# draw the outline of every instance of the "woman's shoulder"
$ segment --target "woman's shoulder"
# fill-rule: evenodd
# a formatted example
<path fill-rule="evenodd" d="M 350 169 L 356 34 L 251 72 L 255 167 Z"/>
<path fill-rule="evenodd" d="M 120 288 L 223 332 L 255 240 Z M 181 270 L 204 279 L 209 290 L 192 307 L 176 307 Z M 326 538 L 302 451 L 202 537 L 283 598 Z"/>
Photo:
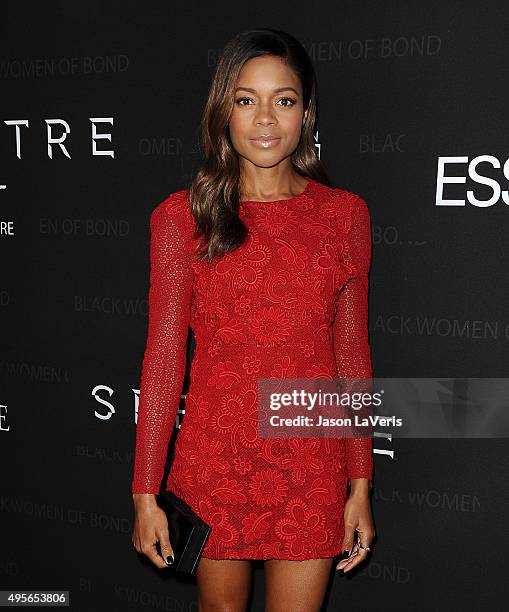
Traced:
<path fill-rule="evenodd" d="M 326 201 L 331 207 L 334 215 L 339 215 L 342 221 L 348 225 L 357 218 L 363 220 L 369 217 L 369 208 L 364 198 L 357 193 L 346 189 L 332 186 L 328 186 L 320 183 L 319 188 L 322 201 Z"/>
<path fill-rule="evenodd" d="M 187 187 L 169 194 L 153 208 L 151 215 L 151 220 L 159 220 L 163 219 L 173 223 L 178 226 L 181 230 L 189 232 L 194 230 L 194 218 L 191 209 L 188 195 L 189 191 Z"/>
<path fill-rule="evenodd" d="M 349 208 L 353 211 L 358 208 L 367 208 L 367 204 L 363 197 L 357 193 L 346 189 L 333 187 L 334 188 L 330 188 L 335 198 L 339 204 Z"/>
<path fill-rule="evenodd" d="M 188 195 L 188 189 L 185 188 L 169 194 L 154 207 L 152 215 L 154 213 L 167 215 L 174 218 L 182 218 L 188 211 L 190 214 L 190 207 Z"/>
<path fill-rule="evenodd" d="M 151 233 L 163 236 L 165 240 L 169 241 L 178 240 L 179 244 L 186 245 L 184 246 L 191 256 L 194 252 L 195 243 L 198 239 L 195 236 L 196 225 L 191 210 L 188 195 L 188 189 L 182 189 L 171 193 L 156 205 L 152 211 L 150 218 Z"/>

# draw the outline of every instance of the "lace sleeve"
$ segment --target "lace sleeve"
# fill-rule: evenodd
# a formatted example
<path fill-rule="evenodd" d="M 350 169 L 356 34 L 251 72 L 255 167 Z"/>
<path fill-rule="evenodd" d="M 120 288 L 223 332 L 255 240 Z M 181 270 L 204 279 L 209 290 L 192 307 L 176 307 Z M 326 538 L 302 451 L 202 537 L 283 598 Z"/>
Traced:
<path fill-rule="evenodd" d="M 349 279 L 340 292 L 333 328 L 334 346 L 339 378 L 372 378 L 371 353 L 368 336 L 368 278 L 371 261 L 371 227 L 369 210 L 365 201 L 358 196 L 355 202 L 349 241 L 350 255 L 358 271 L 357 275 Z M 361 438 L 345 438 L 348 478 L 372 478 L 373 461 L 372 456 L 372 437 Z"/>
<path fill-rule="evenodd" d="M 165 465 L 168 444 L 173 428 L 181 395 L 186 364 L 186 343 L 189 325 L 192 288 L 192 270 L 190 266 L 190 255 L 187 249 L 185 239 L 175 220 L 167 210 L 168 200 L 155 207 L 151 216 L 149 312 L 148 333 L 142 368 L 136 435 L 134 470 L 132 493 L 159 493 Z"/>

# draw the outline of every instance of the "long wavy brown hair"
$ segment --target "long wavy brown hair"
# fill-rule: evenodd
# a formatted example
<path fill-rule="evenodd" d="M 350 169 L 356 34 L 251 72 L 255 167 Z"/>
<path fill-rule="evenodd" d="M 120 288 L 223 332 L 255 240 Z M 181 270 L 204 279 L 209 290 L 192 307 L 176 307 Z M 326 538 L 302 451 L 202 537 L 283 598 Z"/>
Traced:
<path fill-rule="evenodd" d="M 189 189 L 190 205 L 197 229 L 195 238 L 203 236 L 202 241 L 197 245 L 198 257 L 209 261 L 239 247 L 246 240 L 248 229 L 239 217 L 240 189 L 240 164 L 238 156 L 231 142 L 228 127 L 234 104 L 234 93 L 238 76 L 242 67 L 249 59 L 265 55 L 282 57 L 294 71 L 300 80 L 302 88 L 304 110 L 308 110 L 302 129 L 299 143 L 291 157 L 291 163 L 298 174 L 331 186 L 330 179 L 317 156 L 314 141 L 315 126 L 317 119 L 317 83 L 314 68 L 307 52 L 301 43 L 288 33 L 271 29 L 259 28 L 242 32 L 230 40 L 223 49 L 215 69 L 201 123 L 200 147 L 204 162 L 192 180 Z"/>

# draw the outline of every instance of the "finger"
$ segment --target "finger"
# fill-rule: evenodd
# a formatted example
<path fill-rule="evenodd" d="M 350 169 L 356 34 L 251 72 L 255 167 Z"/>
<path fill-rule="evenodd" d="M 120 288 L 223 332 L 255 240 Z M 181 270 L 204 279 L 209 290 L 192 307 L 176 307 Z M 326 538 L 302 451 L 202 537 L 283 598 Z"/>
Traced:
<path fill-rule="evenodd" d="M 159 539 L 161 551 L 162 558 L 163 558 L 167 566 L 173 565 L 175 558 L 174 552 L 170 542 L 169 531 L 166 529 L 159 532 Z"/>
<path fill-rule="evenodd" d="M 352 570 L 356 566 L 365 560 L 368 556 L 368 551 L 363 551 L 361 548 L 360 552 L 355 555 L 356 556 L 352 555 L 347 564 L 343 568 L 343 572 L 346 573 Z"/>
<path fill-rule="evenodd" d="M 155 543 L 151 543 L 153 544 L 143 545 L 142 550 L 143 554 L 149 558 L 150 560 L 156 567 L 161 569 L 167 567 L 167 565 L 157 551 Z"/>
<path fill-rule="evenodd" d="M 336 567 L 336 569 L 341 570 L 345 568 L 358 554 L 358 550 L 356 545 L 355 545 L 349 555 L 349 556 L 341 560 Z"/>
<path fill-rule="evenodd" d="M 362 530 L 358 530 L 358 536 L 357 540 L 359 547 L 361 551 L 366 547 L 370 547 L 375 535 L 374 529 L 367 528 Z"/>
<path fill-rule="evenodd" d="M 369 546 L 369 542 L 373 539 L 374 533 L 372 529 L 368 527 L 356 527 L 357 537 L 357 541 L 361 543 L 364 546 Z"/>
<path fill-rule="evenodd" d="M 346 564 L 351 558 L 357 554 L 356 548 L 356 544 L 354 543 L 356 530 L 353 525 L 345 524 L 345 533 L 343 543 L 343 557 L 337 565 L 336 569 L 340 570 L 344 568 Z M 349 553 L 346 556 L 345 553 Z"/>
<path fill-rule="evenodd" d="M 358 541 L 356 541 L 352 549 L 351 553 L 349 557 L 339 564 L 338 569 L 341 570 L 346 571 L 344 570 L 348 567 L 352 567 L 353 565 L 353 561 L 358 557 L 359 553 L 359 545 Z"/>
<path fill-rule="evenodd" d="M 353 549 L 354 543 L 355 529 L 353 525 L 345 524 L 345 531 L 343 541 L 343 552 L 351 553 L 352 549 Z"/>
<path fill-rule="evenodd" d="M 135 549 L 138 553 L 141 553 L 141 546 L 139 542 L 139 540 L 133 533 L 132 542 Z"/>
<path fill-rule="evenodd" d="M 355 566 L 359 564 L 366 559 L 370 555 L 370 551 L 360 547 L 360 544 L 365 547 L 369 547 L 371 542 L 373 538 L 370 531 L 366 529 L 365 531 L 358 530 L 358 539 L 355 546 L 351 556 L 343 566 L 343 570 L 345 573 L 352 570 Z M 355 555 L 353 554 L 355 551 Z"/>
<path fill-rule="evenodd" d="M 361 548 L 357 545 L 356 547 L 357 551 L 356 555 L 351 557 L 349 561 L 343 569 L 345 573 L 346 572 L 350 571 L 357 565 L 363 562 L 370 555 L 370 551 Z"/>

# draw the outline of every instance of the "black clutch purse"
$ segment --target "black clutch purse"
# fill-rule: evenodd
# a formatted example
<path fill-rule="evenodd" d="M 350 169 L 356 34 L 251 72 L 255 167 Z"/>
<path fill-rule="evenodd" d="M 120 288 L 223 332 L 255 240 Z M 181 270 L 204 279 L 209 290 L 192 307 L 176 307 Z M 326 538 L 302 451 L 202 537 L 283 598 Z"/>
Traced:
<path fill-rule="evenodd" d="M 167 516 L 170 539 L 170 543 L 174 552 L 174 564 L 168 567 L 173 567 L 175 571 L 193 575 L 212 528 L 180 498 L 169 490 L 164 490 L 159 493 L 160 504 Z"/>

